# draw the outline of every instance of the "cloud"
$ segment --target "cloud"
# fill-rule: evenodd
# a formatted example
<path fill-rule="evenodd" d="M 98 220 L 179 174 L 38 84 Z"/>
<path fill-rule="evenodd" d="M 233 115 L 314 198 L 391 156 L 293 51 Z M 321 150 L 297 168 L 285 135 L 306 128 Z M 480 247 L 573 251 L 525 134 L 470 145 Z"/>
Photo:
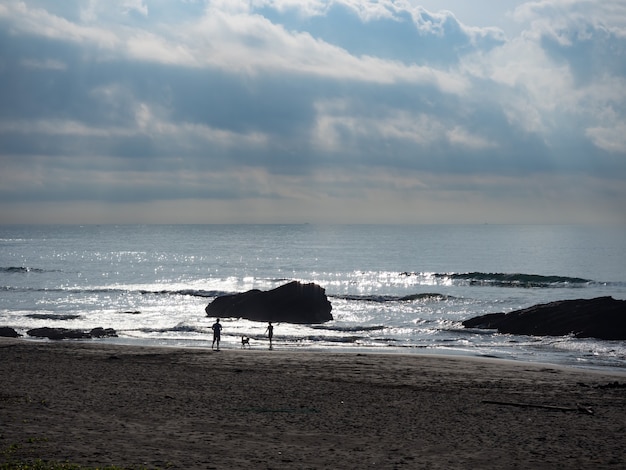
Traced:
<path fill-rule="evenodd" d="M 586 134 L 596 146 L 612 153 L 622 154 L 626 153 L 626 123 L 620 123 L 611 127 L 604 127 L 586 128 Z"/>
<path fill-rule="evenodd" d="M 572 38 L 583 40 L 593 39 L 593 30 L 604 30 L 611 34 L 621 38 L 626 35 L 626 5 L 618 0 L 610 0 L 602 2 L 591 0 L 541 0 L 525 2 L 517 7 L 514 14 L 517 20 L 532 23 L 532 27 L 527 34 L 538 35 L 551 35 L 563 45 L 571 44 Z"/>
<path fill-rule="evenodd" d="M 23 59 L 20 63 L 21 66 L 29 68 L 41 69 L 54 70 L 64 70 L 67 68 L 66 64 L 58 60 L 49 59 L 45 60 L 41 60 Z"/>
<path fill-rule="evenodd" d="M 237 210 L 241 221 L 301 220 L 303 212 L 316 219 L 374 221 L 465 221 L 483 211 L 505 219 L 518 212 L 522 220 L 532 220 L 532 211 L 524 208 L 524 200 L 538 211 L 537 220 L 549 220 L 546 207 L 554 207 L 552 215 L 562 221 L 597 221 L 600 214 L 571 211 L 572 201 L 626 201 L 626 190 L 617 185 L 626 177 L 626 7 L 618 0 L 519 1 L 513 15 L 521 33 L 507 37 L 498 23 L 477 25 L 461 23 L 454 11 L 432 11 L 406 1 L 331 0 L 169 1 L 157 0 L 66 2 L 9 0 L 0 5 L 0 191 L 0 220 L 17 218 L 15 207 L 62 200 L 59 211 L 77 201 L 76 207 L 98 206 L 97 214 L 114 214 L 108 203 L 128 214 L 141 210 L 167 220 L 184 220 L 184 200 L 196 209 L 205 203 L 217 221 L 232 221 L 228 209 Z M 606 202 L 604 220 L 626 220 L 622 205 Z M 537 195 L 549 195 L 551 205 L 542 207 Z M 199 212 L 189 209 L 190 220 Z"/>
<path fill-rule="evenodd" d="M 588 153 L 587 157 L 611 160 L 611 156 L 588 148 L 590 144 L 611 153 L 624 151 L 619 133 L 625 122 L 626 89 L 623 84 L 626 73 L 626 9 L 621 2 L 603 2 L 601 6 L 596 2 L 570 0 L 553 2 L 526 2 L 515 11 L 518 20 L 527 22 L 529 27 L 521 36 L 486 54 L 467 62 L 469 73 L 498 85 L 499 92 L 503 92 L 502 101 L 507 103 L 505 114 L 511 125 L 530 133 L 542 135 L 548 149 L 560 146 L 564 152 L 567 147 L 564 137 L 569 138 Z M 577 159 L 583 159 L 585 155 L 577 155 Z M 569 128 L 569 136 L 563 135 Z"/>

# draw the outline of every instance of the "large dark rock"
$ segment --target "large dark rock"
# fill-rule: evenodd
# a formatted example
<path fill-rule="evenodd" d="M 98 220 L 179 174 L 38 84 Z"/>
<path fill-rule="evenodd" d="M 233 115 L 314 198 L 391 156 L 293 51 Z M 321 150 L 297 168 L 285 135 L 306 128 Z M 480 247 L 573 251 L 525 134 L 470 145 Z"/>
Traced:
<path fill-rule="evenodd" d="M 464 327 L 471 328 L 496 329 L 501 333 L 542 336 L 562 336 L 571 334 L 578 338 L 595 338 L 609 340 L 626 340 L 626 300 L 616 300 L 611 297 L 599 297 L 601 298 L 557 301 L 507 313 L 494 313 L 471 318 L 463 322 Z"/>
<path fill-rule="evenodd" d="M 28 335 L 33 337 L 46 338 L 53 340 L 72 339 L 79 339 L 90 338 L 89 334 L 83 331 L 79 330 L 75 330 L 63 328 L 58 328 L 42 327 L 29 330 L 27 332 Z"/>
<path fill-rule="evenodd" d="M 17 331 L 12 328 L 8 327 L 0 327 L 0 337 L 7 337 L 16 338 L 20 336 L 21 336 Z"/>
<path fill-rule="evenodd" d="M 256 289 L 242 293 L 218 297 L 204 309 L 208 316 L 233 318 L 243 318 L 254 321 L 273 322 L 283 322 L 301 324 L 318 324 L 333 320 L 331 313 L 332 307 L 326 296 L 323 288 L 313 283 L 305 284 L 294 281 L 266 292 Z"/>
<path fill-rule="evenodd" d="M 84 339 L 108 337 L 118 337 L 114 329 L 110 328 L 105 329 L 100 327 L 87 331 L 62 328 L 57 328 L 43 327 L 32 329 L 27 331 L 28 335 L 33 337 L 46 338 L 53 340 L 74 339 Z"/>

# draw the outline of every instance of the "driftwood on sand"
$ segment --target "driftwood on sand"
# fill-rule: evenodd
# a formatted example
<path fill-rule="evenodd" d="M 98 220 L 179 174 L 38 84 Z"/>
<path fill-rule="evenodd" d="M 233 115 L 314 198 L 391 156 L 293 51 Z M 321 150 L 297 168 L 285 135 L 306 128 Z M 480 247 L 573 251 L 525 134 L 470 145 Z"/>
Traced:
<path fill-rule="evenodd" d="M 511 406 L 519 407 L 524 408 L 536 408 L 549 410 L 554 411 L 564 411 L 568 412 L 573 411 L 580 412 L 588 414 L 593 414 L 593 410 L 589 407 L 578 405 L 575 407 L 569 407 L 550 405 L 536 404 L 513 402 L 504 401 L 488 400 L 483 400 L 482 403 L 489 404 Z"/>

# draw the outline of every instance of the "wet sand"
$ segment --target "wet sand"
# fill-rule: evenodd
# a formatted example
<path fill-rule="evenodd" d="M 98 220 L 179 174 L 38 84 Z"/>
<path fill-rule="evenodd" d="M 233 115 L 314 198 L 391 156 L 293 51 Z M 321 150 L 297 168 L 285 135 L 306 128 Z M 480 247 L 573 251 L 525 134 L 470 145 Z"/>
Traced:
<path fill-rule="evenodd" d="M 494 360 L 418 355 L 400 355 L 252 350 L 222 350 L 151 348 L 112 345 L 95 341 L 53 342 L 1 338 L 0 343 L 0 463 L 37 458 L 94 467 L 106 465 L 133 468 L 219 469 L 298 468 L 390 468 L 405 469 L 498 468 L 624 468 L 626 461 L 626 375 Z"/>

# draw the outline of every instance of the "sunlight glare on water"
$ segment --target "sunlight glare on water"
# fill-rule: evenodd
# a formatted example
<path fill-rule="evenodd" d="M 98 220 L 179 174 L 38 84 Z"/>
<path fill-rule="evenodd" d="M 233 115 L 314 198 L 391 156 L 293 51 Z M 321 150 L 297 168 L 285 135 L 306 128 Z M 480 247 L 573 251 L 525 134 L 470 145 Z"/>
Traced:
<path fill-rule="evenodd" d="M 0 227 L 0 287 L 4 299 L 0 311 L 0 326 L 11 326 L 24 335 L 29 328 L 45 326 L 86 329 L 96 327 L 113 327 L 121 337 L 109 341 L 131 341 L 199 347 L 210 347 L 212 319 L 203 310 L 215 297 L 254 289 L 269 290 L 291 281 L 314 282 L 324 288 L 332 305 L 334 320 L 324 325 L 277 325 L 275 331 L 277 348 L 366 349 L 409 352 L 430 351 L 618 367 L 626 364 L 626 356 L 623 345 L 593 340 L 518 337 L 462 328 L 462 320 L 485 313 L 506 312 L 556 300 L 609 296 L 626 300 L 626 238 L 620 228 L 559 226 L 359 226 L 274 225 L 244 226 L 31 226 Z M 236 318 L 224 318 L 224 347 L 240 347 L 240 336 L 250 336 L 252 347 L 266 348 L 265 325 Z"/>

